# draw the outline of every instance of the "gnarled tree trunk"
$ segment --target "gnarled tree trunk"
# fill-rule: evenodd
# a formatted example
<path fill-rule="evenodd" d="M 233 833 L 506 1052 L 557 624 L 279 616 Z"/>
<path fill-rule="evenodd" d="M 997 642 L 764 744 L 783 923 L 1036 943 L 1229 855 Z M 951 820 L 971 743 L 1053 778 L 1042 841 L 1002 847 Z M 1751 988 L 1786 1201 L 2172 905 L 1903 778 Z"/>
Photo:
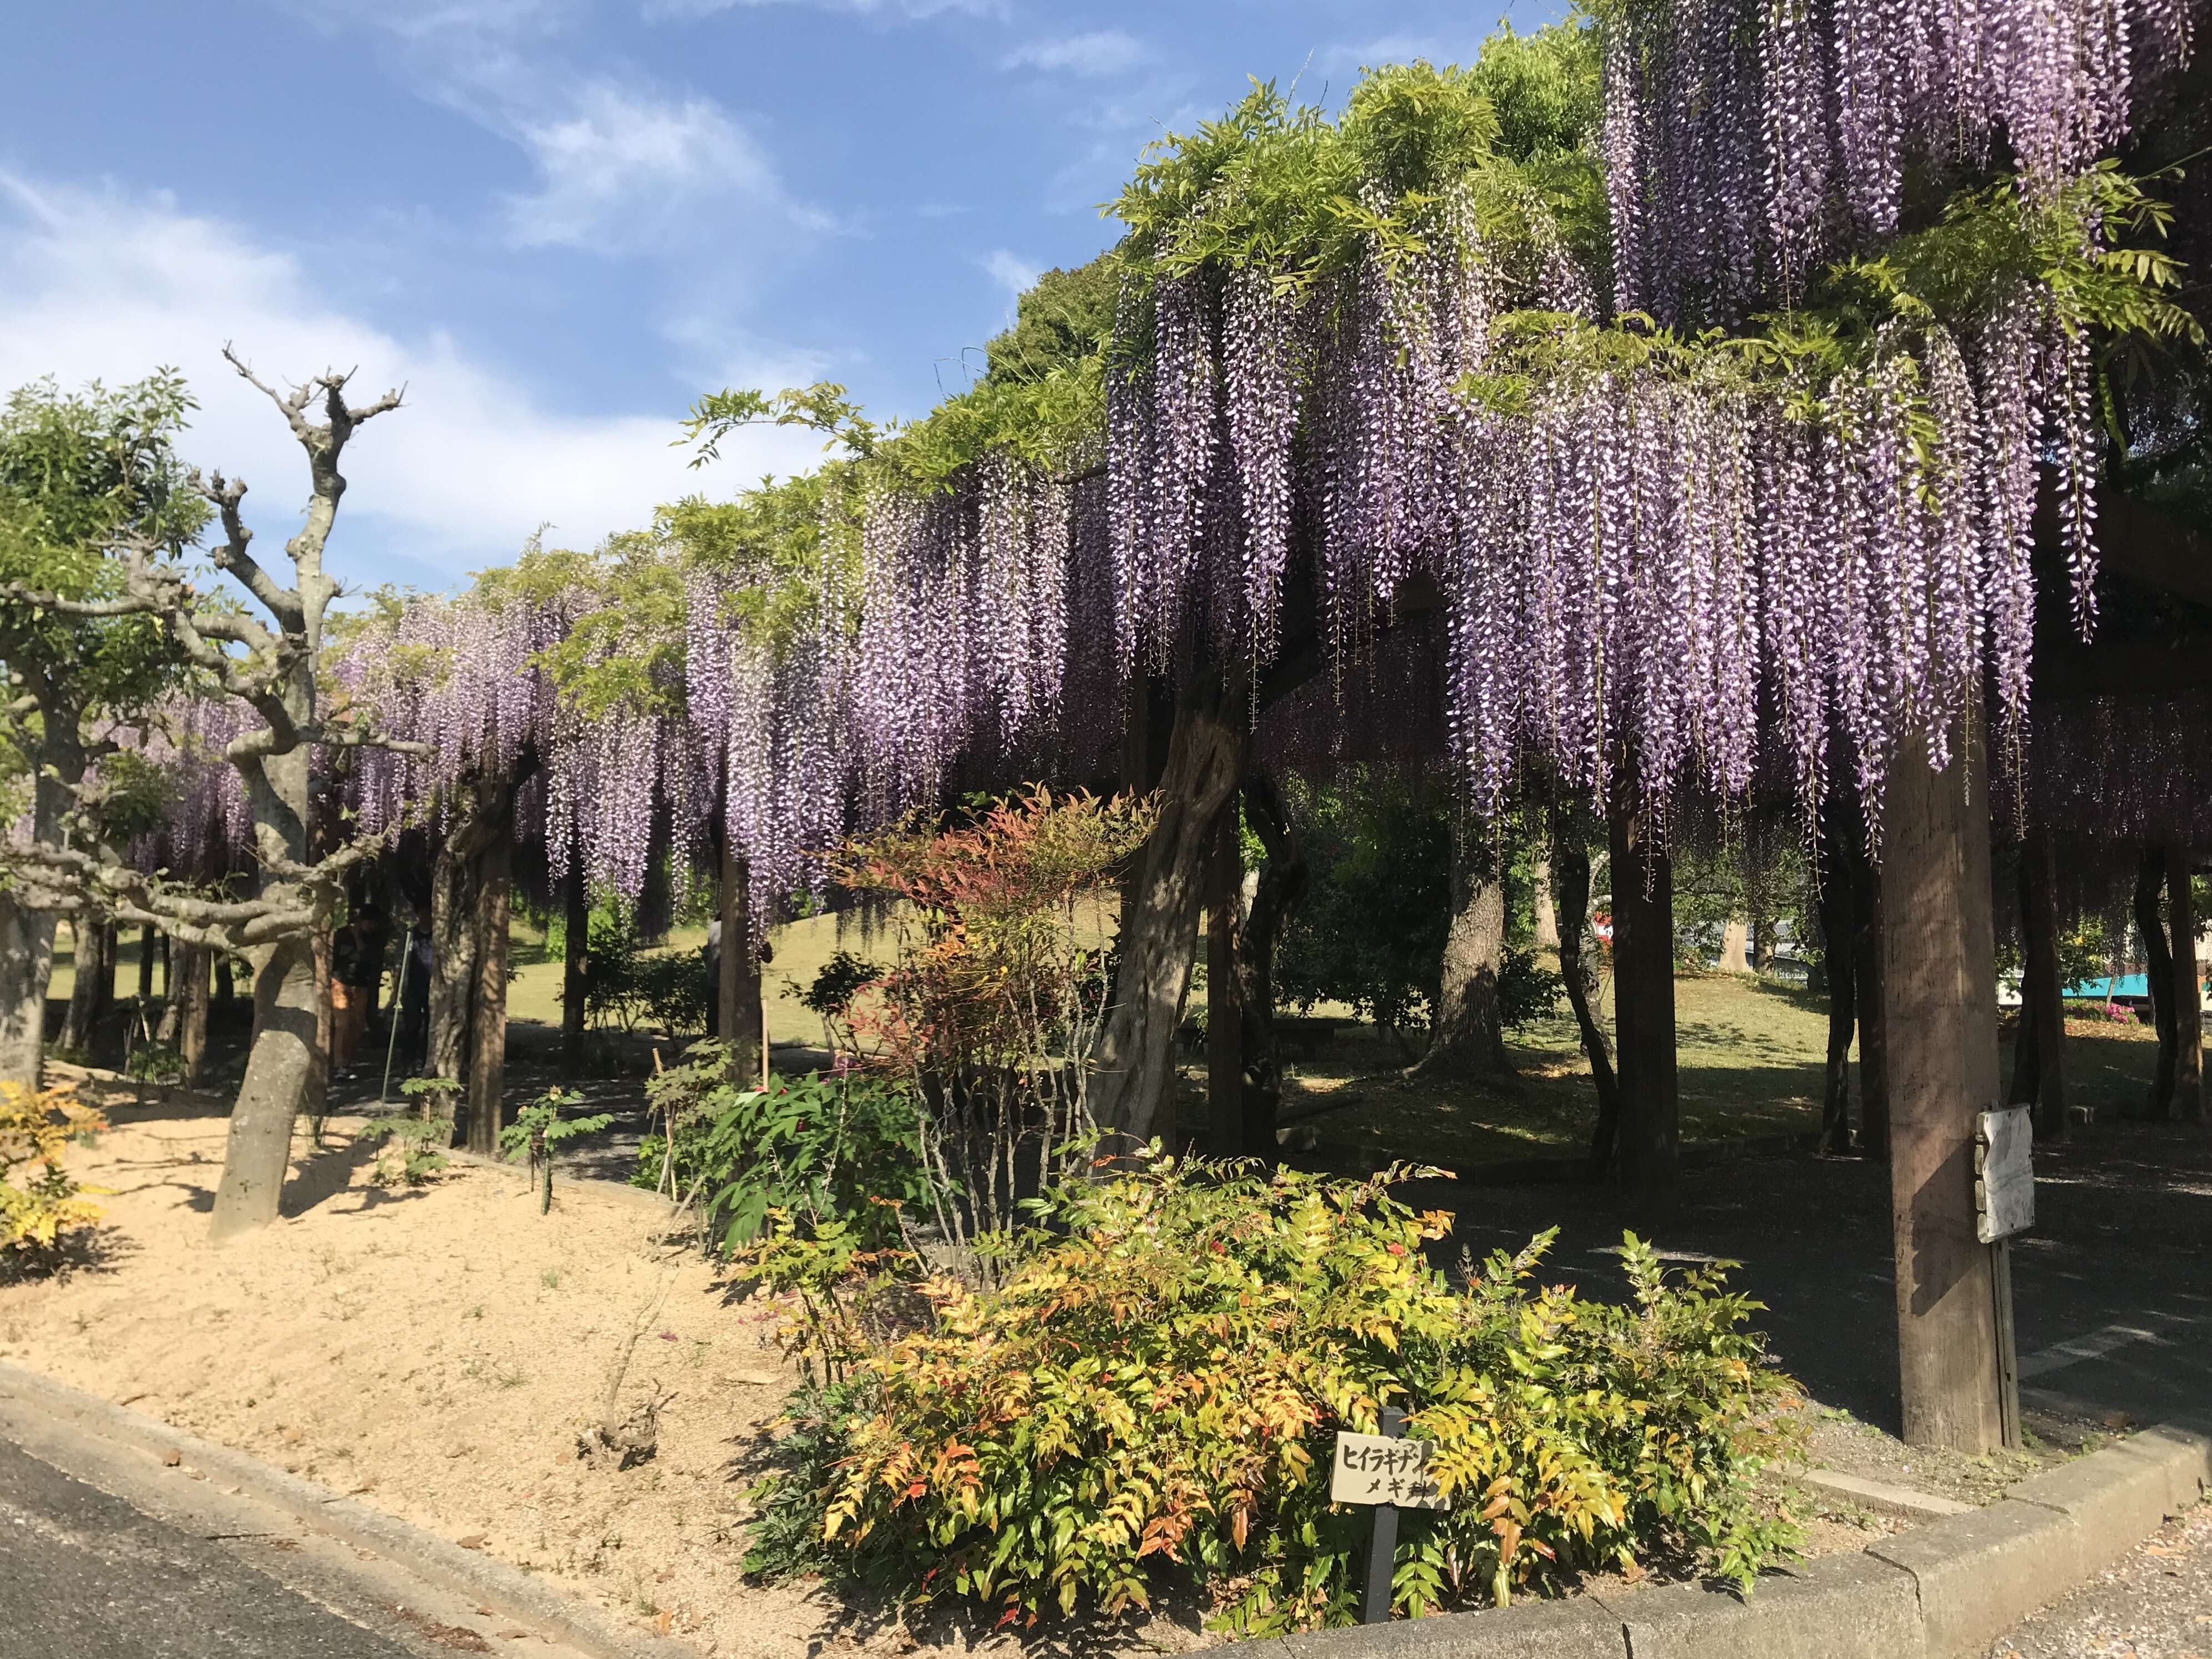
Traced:
<path fill-rule="evenodd" d="M 2064 1019 L 2051 847 L 2041 831 L 2031 831 L 2021 846 L 2019 873 L 2021 925 L 2023 945 L 2022 1000 L 2019 1019 L 2012 1103 L 2033 1105 L 2035 1139 L 2045 1144 L 2064 1141 L 2070 1132 L 2065 1081 Z"/>
<path fill-rule="evenodd" d="M 1593 981 L 1583 948 L 1589 928 L 1591 873 L 1587 849 L 1579 840 L 1562 836 L 1555 825 L 1552 868 L 1557 872 L 1561 915 L 1560 955 L 1562 975 L 1583 1048 L 1590 1063 L 1598 1109 L 1590 1148 L 1589 1176 L 1593 1182 L 1603 1178 L 1611 1164 L 1620 1119 L 1620 1089 L 1606 1037 L 1592 1007 Z"/>
<path fill-rule="evenodd" d="M 2182 1121 L 2197 1124 L 2204 1119 L 2201 984 L 2196 948 L 2196 921 L 2192 881 L 2192 860 L 2184 848 L 2170 844 L 2164 850 L 2174 1029 L 2173 1110 Z"/>
<path fill-rule="evenodd" d="M 1558 949 L 1563 945 L 1554 895 L 1554 877 L 1548 854 L 1540 854 L 1534 860 L 1532 867 L 1534 945 L 1540 949 Z"/>
<path fill-rule="evenodd" d="M 511 912 L 511 871 L 513 842 L 512 790 L 508 789 L 489 804 L 497 815 L 478 861 L 474 921 L 477 944 L 469 1081 L 469 1150 L 486 1157 L 497 1156 L 504 1096 L 508 950 Z"/>
<path fill-rule="evenodd" d="M 1155 830 L 1137 856 L 1126 893 L 1114 1006 L 1104 1022 L 1097 1046 L 1091 1103 L 1099 1127 L 1141 1146 L 1171 1128 L 1176 1030 L 1195 949 L 1205 866 L 1218 814 L 1237 782 L 1246 742 L 1243 688 L 1225 687 L 1218 673 L 1201 671 L 1185 684 L 1177 700 L 1161 786 L 1161 813 Z"/>
<path fill-rule="evenodd" d="M 1640 812 L 1616 808 L 1610 819 L 1616 1013 L 1621 1108 L 1620 1188 L 1632 1207 L 1648 1215 L 1663 1212 L 1674 1201 L 1678 1182 L 1680 1127 L 1675 1037 L 1674 959 L 1671 860 L 1655 839 L 1650 820 Z"/>
<path fill-rule="evenodd" d="M 1414 1074 L 1475 1078 L 1514 1087 L 1518 1080 L 1504 1048 L 1498 986 L 1505 944 L 1505 891 L 1492 848 L 1479 840 L 1468 827 L 1455 831 L 1449 884 L 1453 911 L 1442 953 L 1438 1004 L 1429 1050 L 1412 1070 Z"/>
<path fill-rule="evenodd" d="M 224 1165 L 211 1216 L 210 1236 L 216 1243 L 271 1222 L 278 1213 L 295 1124 L 328 1060 L 321 1042 L 325 1010 L 319 986 L 313 941 L 307 933 L 294 933 L 248 951 L 254 975 L 254 1030 L 244 1078 L 229 1121 Z M 256 829 L 297 865 L 307 860 L 310 799 L 309 750 L 304 745 L 241 768 Z M 258 895 L 285 908 L 305 908 L 308 899 L 295 879 L 264 864 L 257 876 Z M 303 724 L 315 708 L 312 664 L 303 659 L 293 670 L 287 701 Z"/>
<path fill-rule="evenodd" d="M 721 856 L 720 899 L 722 931 L 716 983 L 711 989 L 717 1000 L 717 1026 L 722 1040 L 730 1046 L 731 1076 L 746 1087 L 766 1081 L 767 1050 L 760 958 L 754 944 L 748 862 L 732 856 L 726 842 Z"/>
<path fill-rule="evenodd" d="M 1244 1026 L 1241 976 L 1236 966 L 1242 953 L 1243 889 L 1240 815 L 1233 792 L 1217 815 L 1206 874 L 1206 907 L 1207 920 L 1207 972 L 1208 1151 L 1217 1158 L 1237 1158 L 1246 1152 Z"/>
<path fill-rule="evenodd" d="M 572 1081 L 581 1073 L 587 1018 L 586 981 L 590 908 L 587 886 L 580 860 L 573 864 L 566 885 L 564 898 L 564 954 L 562 1000 L 562 1066 L 563 1076 Z"/>
<path fill-rule="evenodd" d="M 1859 960 L 1856 944 L 1857 904 L 1856 862 L 1845 855 L 1833 855 L 1822 875 L 1818 908 L 1825 944 L 1824 952 L 1829 1011 L 1823 1097 L 1823 1149 L 1832 1156 L 1844 1156 L 1851 1151 L 1850 1054 L 1860 1000 L 1856 969 Z"/>
<path fill-rule="evenodd" d="M 1282 1091 L 1282 1067 L 1274 1018 L 1273 963 L 1285 930 L 1305 896 L 1310 875 L 1300 843 L 1273 779 L 1266 770 L 1255 769 L 1243 782 L 1243 817 L 1266 851 L 1266 861 L 1250 884 L 1251 898 L 1244 917 L 1237 959 L 1244 1080 L 1244 1146 L 1247 1156 L 1273 1157 Z"/>
<path fill-rule="evenodd" d="M 2173 962 L 2158 902 L 2166 878 L 2165 855 L 2157 848 L 2147 848 L 2142 854 L 2134 896 L 2134 915 L 2146 956 L 2147 983 L 2158 1040 L 2158 1054 L 2147 1109 L 2152 1119 L 2169 1119 L 2172 1115 L 2176 1072 L 2176 1028 L 2172 996 Z"/>

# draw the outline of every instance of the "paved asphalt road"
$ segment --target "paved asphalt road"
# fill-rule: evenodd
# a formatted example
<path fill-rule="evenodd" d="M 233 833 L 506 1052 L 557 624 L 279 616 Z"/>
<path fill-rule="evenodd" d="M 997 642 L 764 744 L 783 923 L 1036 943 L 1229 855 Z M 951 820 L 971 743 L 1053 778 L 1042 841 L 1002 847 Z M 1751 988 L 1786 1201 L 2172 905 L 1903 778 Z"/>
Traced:
<path fill-rule="evenodd" d="M 328 1611 L 241 1562 L 221 1545 L 152 1520 L 123 1501 L 58 1471 L 0 1438 L 0 1659 L 409 1659 L 405 1650 Z"/>

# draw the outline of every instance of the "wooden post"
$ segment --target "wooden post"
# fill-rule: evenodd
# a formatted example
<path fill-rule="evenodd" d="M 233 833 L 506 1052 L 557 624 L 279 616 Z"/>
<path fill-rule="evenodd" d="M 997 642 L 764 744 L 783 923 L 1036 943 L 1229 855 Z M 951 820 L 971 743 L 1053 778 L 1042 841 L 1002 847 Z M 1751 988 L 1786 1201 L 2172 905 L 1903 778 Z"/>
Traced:
<path fill-rule="evenodd" d="M 1237 797 L 1233 793 L 1218 813 L 1206 872 L 1207 957 L 1208 1151 L 1214 1158 L 1229 1158 L 1266 1149 L 1249 1148 L 1244 1144 L 1243 1011 L 1237 964 L 1243 881 L 1241 824 Z"/>
<path fill-rule="evenodd" d="M 2000 1277 L 1993 1248 L 1977 1239 L 1973 1159 L 1978 1114 L 2000 1103 L 1989 822 L 1978 737 L 1960 733 L 1951 769 L 1936 774 L 1918 740 L 1905 742 L 1892 765 L 1887 793 L 1883 860 L 1884 957 L 1895 1285 L 1904 1438 L 1910 1443 L 1984 1454 L 2004 1442 L 2002 1333 L 2009 1331 L 2008 1279 Z"/>
<path fill-rule="evenodd" d="M 1368 1625 L 1389 1624 L 1391 1617 L 1395 1571 L 1395 1553 L 1398 1527 L 1398 1506 L 1386 1502 L 1374 1506 L 1362 1622 Z M 1406 1420 L 1403 1412 L 1396 1407 L 1382 1407 L 1377 1430 L 1381 1436 L 1394 1439 L 1404 1437 Z"/>
<path fill-rule="evenodd" d="M 1610 820 L 1616 1028 L 1620 1106 L 1620 1186 L 1632 1209 L 1649 1217 L 1666 1212 L 1676 1197 L 1679 1170 L 1679 1100 L 1676 1057 L 1671 861 L 1653 839 L 1650 822 L 1642 813 L 1615 810 Z"/>
<path fill-rule="evenodd" d="M 2170 842 L 2164 849 L 2175 1032 L 2173 1097 L 2174 1115 L 2187 1123 L 2203 1122 L 2205 1108 L 2203 1078 L 2202 997 L 2196 946 L 2196 929 L 2192 884 L 2192 860 L 2185 849 Z"/>
<path fill-rule="evenodd" d="M 766 1083 L 767 1059 L 760 963 L 753 947 L 748 862 L 732 856 L 726 842 L 721 854 L 719 891 L 721 933 L 716 988 L 718 1026 L 721 1039 L 730 1046 L 732 1075 L 751 1086 Z"/>

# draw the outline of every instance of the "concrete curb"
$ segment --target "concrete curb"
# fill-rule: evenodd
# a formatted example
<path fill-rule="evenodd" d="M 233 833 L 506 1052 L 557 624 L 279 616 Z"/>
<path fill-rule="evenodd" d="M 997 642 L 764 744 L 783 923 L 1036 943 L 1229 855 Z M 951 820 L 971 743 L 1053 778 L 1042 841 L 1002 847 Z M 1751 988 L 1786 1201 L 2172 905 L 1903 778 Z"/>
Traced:
<path fill-rule="evenodd" d="M 327 1489 L 8 1362 L 0 1361 L 0 1398 L 73 1426 L 105 1441 L 137 1447 L 164 1461 L 173 1453 L 185 1464 L 274 1507 L 314 1528 L 393 1563 L 425 1579 L 484 1603 L 507 1618 L 548 1631 L 599 1659 L 699 1659 L 697 1649 L 625 1626 L 605 1612 L 504 1563 L 459 1546 Z"/>
<path fill-rule="evenodd" d="M 1996 1504 L 1929 1522 L 1852 1555 L 1833 1556 L 1767 1575 L 1749 1598 L 1694 1584 L 1297 1636 L 1276 1642 L 1286 1659 L 1774 1659 L 1774 1655 L 1820 1655 L 1822 1659 L 1948 1659 L 1979 1651 L 2022 1617 L 2068 1595 L 2212 1491 L 2212 1420 L 2166 1423 L 2015 1486 Z"/>

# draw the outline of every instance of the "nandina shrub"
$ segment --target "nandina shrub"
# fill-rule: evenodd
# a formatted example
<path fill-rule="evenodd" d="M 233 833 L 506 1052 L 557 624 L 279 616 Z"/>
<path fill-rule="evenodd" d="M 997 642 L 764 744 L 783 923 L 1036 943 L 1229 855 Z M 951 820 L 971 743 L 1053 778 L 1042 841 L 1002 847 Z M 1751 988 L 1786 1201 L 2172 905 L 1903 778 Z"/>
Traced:
<path fill-rule="evenodd" d="M 1253 1635 L 1352 1619 L 1370 1513 L 1328 1500 L 1334 1433 L 1374 1431 L 1386 1403 L 1408 1411 L 1412 1434 L 1437 1442 L 1432 1468 L 1451 1509 L 1401 1516 L 1394 1605 L 1408 1614 L 1561 1592 L 1589 1569 L 1703 1571 L 1749 1583 L 1796 1535 L 1755 1494 L 1754 1476 L 1785 1447 L 1777 1420 L 1790 1389 L 1745 1322 L 1758 1304 L 1725 1291 L 1718 1267 L 1666 1278 L 1650 1247 L 1629 1235 L 1622 1249 L 1633 1299 L 1616 1307 L 1530 1282 L 1550 1236 L 1450 1279 L 1429 1259 L 1449 1224 L 1389 1196 L 1401 1170 L 1361 1183 L 1161 1161 L 1056 1191 L 1000 1287 L 981 1292 L 947 1279 L 928 1284 L 934 1324 L 873 1351 L 854 1370 L 834 1433 L 815 1422 L 809 1457 L 766 1494 L 785 1531 L 809 1475 L 823 1554 L 837 1571 L 877 1579 L 904 1597 L 968 1597 L 1015 1621 L 1091 1603 L 1109 1613 L 1144 1604 L 1174 1577 L 1202 1588 L 1221 1626 Z"/>
<path fill-rule="evenodd" d="M 955 824 L 926 813 L 845 844 L 831 867 L 846 887 L 896 901 L 890 916 L 897 951 L 893 966 L 846 994 L 849 1032 L 868 1063 L 903 1081 L 921 1104 L 921 1151 L 933 1200 L 930 1218 L 950 1242 L 971 1248 L 1015 1226 L 1020 1200 L 1079 1166 L 1095 1129 L 1088 1107 L 1089 1057 L 1109 998 L 1113 957 L 1097 925 L 1122 861 L 1148 838 L 1158 814 L 1153 799 L 1054 793 L 1042 786 L 1018 792 Z"/>
<path fill-rule="evenodd" d="M 107 1126 L 98 1109 L 78 1103 L 70 1086 L 33 1091 L 13 1082 L 0 1084 L 0 1265 L 42 1265 L 53 1258 L 64 1234 L 95 1224 L 101 1212 L 82 1196 L 85 1189 L 62 1167 L 64 1152 L 70 1140 L 94 1134 Z"/>

